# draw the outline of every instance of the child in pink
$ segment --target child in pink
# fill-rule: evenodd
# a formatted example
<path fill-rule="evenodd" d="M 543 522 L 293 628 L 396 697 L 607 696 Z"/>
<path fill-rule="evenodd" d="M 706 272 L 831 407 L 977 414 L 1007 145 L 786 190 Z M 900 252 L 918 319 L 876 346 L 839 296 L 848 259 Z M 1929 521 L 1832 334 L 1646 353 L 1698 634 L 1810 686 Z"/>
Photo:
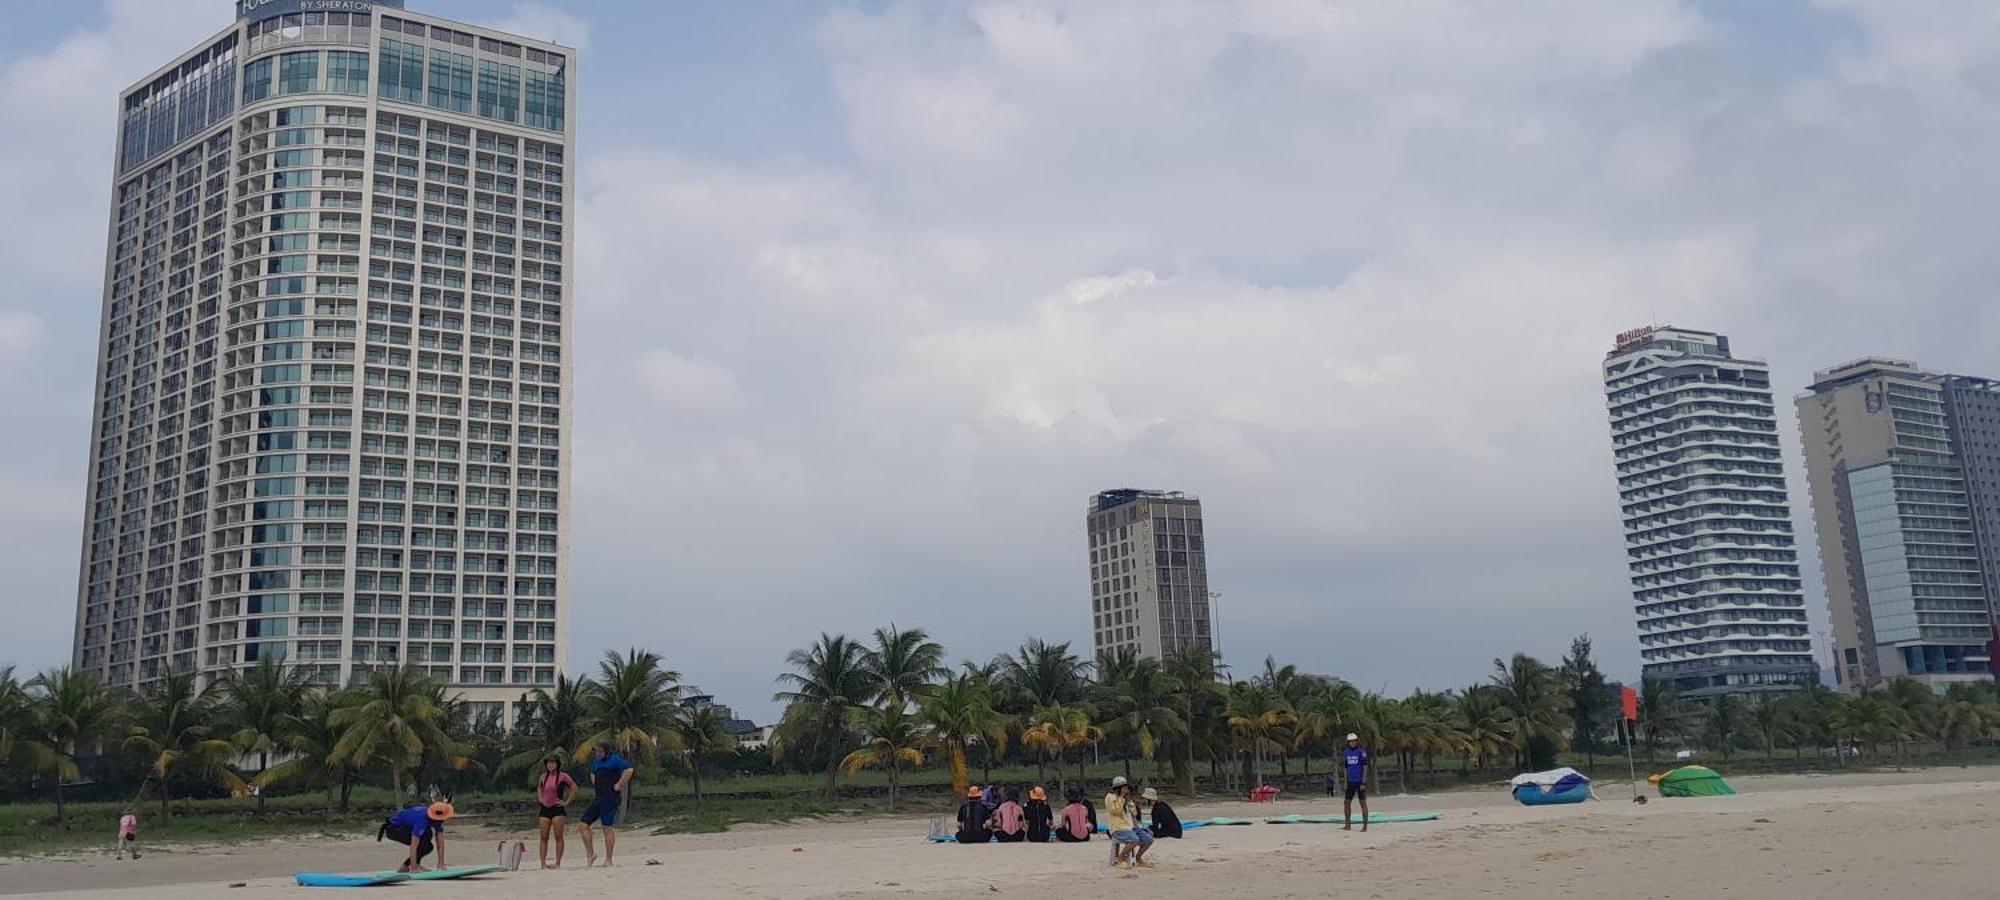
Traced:
<path fill-rule="evenodd" d="M 138 820 L 133 809 L 127 807 L 119 820 L 118 831 L 118 846 L 116 858 L 123 859 L 128 850 L 134 860 L 140 857 L 137 841 L 138 835 Z"/>

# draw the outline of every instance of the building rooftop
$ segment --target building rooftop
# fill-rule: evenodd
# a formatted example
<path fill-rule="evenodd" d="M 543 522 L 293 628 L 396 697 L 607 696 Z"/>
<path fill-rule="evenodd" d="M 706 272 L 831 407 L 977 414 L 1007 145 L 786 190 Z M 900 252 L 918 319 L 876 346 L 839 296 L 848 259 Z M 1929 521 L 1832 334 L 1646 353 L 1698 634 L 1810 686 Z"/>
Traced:
<path fill-rule="evenodd" d="M 1142 500 L 1199 501 L 1197 497 L 1181 491 L 1166 491 L 1146 489 L 1119 488 L 1100 491 L 1091 498 L 1089 512 L 1098 512 L 1115 508 Z"/>

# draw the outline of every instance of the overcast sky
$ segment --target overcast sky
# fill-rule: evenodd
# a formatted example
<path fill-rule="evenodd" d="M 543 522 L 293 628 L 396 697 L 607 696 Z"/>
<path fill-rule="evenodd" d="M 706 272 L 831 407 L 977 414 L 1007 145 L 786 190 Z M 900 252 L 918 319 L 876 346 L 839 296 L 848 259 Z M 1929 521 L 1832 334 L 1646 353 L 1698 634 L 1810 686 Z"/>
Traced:
<path fill-rule="evenodd" d="M 1515 649 L 1553 658 L 1588 630 L 1613 678 L 1638 672 L 1598 366 L 1616 331 L 1662 321 L 1730 333 L 1738 353 L 1771 359 L 1789 448 L 1798 444 L 1789 401 L 1814 369 L 1867 353 L 1903 356 L 1939 368 L 2000 376 L 1994 210 L 2000 207 L 2000 8 L 1986 2 L 1171 2 L 789 3 L 409 1 L 410 7 L 583 46 L 580 69 L 571 662 L 637 642 L 760 719 L 783 653 L 825 630 L 859 633 L 888 622 L 929 628 L 959 658 L 985 658 L 1030 636 L 1090 643 L 1083 508 L 1090 492 L 1115 485 L 1183 489 L 1203 498 L 1224 653 L 1245 670 L 1268 654 L 1391 692 L 1466 685 Z M 66 661 L 71 633 L 116 91 L 229 21 L 228 0 L 15 0 L 0 40 L 0 484 L 0 658 L 32 670 Z M 1809 603 L 1826 618 L 1808 540 Z"/>

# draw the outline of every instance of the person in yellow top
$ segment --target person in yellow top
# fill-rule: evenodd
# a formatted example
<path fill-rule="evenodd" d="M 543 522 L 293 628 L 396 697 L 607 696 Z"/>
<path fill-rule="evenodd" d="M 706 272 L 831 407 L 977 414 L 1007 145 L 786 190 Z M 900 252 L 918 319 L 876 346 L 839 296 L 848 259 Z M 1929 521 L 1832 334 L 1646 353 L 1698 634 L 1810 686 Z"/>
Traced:
<path fill-rule="evenodd" d="M 1112 791 L 1103 799 L 1107 817 L 1107 827 L 1114 843 L 1113 866 L 1124 870 L 1136 867 L 1152 868 L 1153 864 L 1144 858 L 1154 842 L 1153 835 L 1143 827 L 1138 806 L 1128 780 L 1121 775 L 1112 780 Z"/>

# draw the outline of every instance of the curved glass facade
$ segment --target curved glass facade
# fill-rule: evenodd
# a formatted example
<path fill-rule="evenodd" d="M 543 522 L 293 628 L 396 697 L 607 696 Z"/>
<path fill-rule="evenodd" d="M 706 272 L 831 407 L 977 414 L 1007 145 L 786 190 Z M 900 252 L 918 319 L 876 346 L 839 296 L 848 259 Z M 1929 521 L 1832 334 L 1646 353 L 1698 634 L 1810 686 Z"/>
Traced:
<path fill-rule="evenodd" d="M 470 27 L 351 3 L 357 12 L 289 12 L 242 23 L 126 94 L 114 203 L 91 493 L 80 582 L 76 661 L 118 684 L 141 684 L 172 668 L 217 670 L 282 656 L 327 682 L 343 681 L 369 665 L 413 663 L 491 703 L 555 681 L 566 637 L 568 306 L 569 50 Z"/>

